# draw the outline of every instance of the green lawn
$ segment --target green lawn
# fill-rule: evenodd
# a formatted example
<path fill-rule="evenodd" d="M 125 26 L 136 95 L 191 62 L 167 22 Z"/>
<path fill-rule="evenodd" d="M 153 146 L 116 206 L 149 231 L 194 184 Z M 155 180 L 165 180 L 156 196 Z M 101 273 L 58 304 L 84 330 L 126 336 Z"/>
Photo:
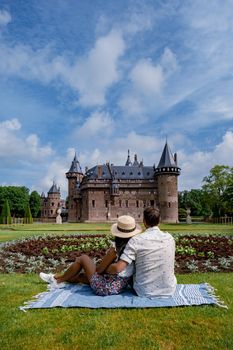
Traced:
<path fill-rule="evenodd" d="M 73 224 L 64 224 L 60 225 L 54 224 L 29 224 L 21 225 L 23 224 L 13 225 L 0 225 L 0 242 L 8 241 L 34 235 L 39 235 L 44 233 L 65 234 L 82 232 L 87 233 L 93 232 L 96 233 L 102 233 L 110 231 L 111 223 L 75 223 Z M 233 225 L 211 224 L 194 224 L 188 225 L 184 223 L 179 224 L 161 224 L 160 227 L 163 230 L 173 233 L 214 233 L 229 234 L 233 235 Z"/>
<path fill-rule="evenodd" d="M 20 274 L 0 275 L 0 349 L 32 350 L 89 349 L 135 350 L 140 349 L 178 350 L 207 349 L 212 350 L 233 349 L 233 273 L 209 273 L 203 274 L 182 275 L 178 276 L 178 283 L 191 283 L 208 282 L 217 289 L 217 294 L 229 306 L 228 310 L 212 306 L 173 308 L 147 309 L 117 309 L 113 310 L 69 309 L 28 310 L 25 314 L 17 308 L 38 293 L 46 290 L 46 286 L 40 281 L 37 275 L 31 274 L 24 275 Z M 48 225 L 44 224 L 0 226 L 0 241 L 6 241 L 36 234 L 49 233 L 55 233 L 64 234 L 74 232 L 105 232 L 109 231 L 110 224 L 80 224 Z M 194 225 L 178 224 L 176 225 L 161 225 L 161 229 L 176 233 L 183 232 L 197 233 L 208 232 L 226 234 L 233 234 L 233 227 L 224 225 L 192 224 Z"/>
<path fill-rule="evenodd" d="M 179 283 L 191 283 L 208 282 L 218 289 L 218 294 L 228 306 L 228 310 L 222 308 L 210 306 L 174 308 L 146 309 L 106 309 L 97 310 L 76 308 L 72 309 L 49 309 L 29 310 L 25 313 L 19 310 L 18 306 L 23 305 L 24 301 L 31 299 L 33 295 L 46 290 L 45 286 L 36 275 L 0 275 L 1 301 L 0 324 L 0 348 L 6 350 L 10 349 L 25 350 L 32 350 L 89 349 L 110 349 L 114 350 L 137 349 L 175 349 L 179 350 L 204 349 L 216 350 L 227 349 L 233 349 L 233 277 L 231 273 L 210 273 L 206 274 L 183 275 L 177 277 Z"/>

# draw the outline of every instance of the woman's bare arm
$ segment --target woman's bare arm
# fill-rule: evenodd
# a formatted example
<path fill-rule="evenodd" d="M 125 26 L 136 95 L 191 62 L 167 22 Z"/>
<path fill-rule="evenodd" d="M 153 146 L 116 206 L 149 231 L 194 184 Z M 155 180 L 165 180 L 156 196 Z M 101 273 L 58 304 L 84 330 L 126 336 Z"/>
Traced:
<path fill-rule="evenodd" d="M 107 268 L 117 257 L 117 255 L 115 250 L 112 246 L 107 252 L 107 253 L 96 268 L 96 272 L 100 274 L 104 272 Z"/>

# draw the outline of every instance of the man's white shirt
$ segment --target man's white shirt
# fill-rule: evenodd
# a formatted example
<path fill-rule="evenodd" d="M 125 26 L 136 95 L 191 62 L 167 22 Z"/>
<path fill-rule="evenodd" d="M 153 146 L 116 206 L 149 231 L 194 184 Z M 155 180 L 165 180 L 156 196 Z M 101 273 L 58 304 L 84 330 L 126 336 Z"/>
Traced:
<path fill-rule="evenodd" d="M 126 246 L 123 253 L 120 257 L 120 259 L 130 264 L 134 261 L 136 271 L 134 275 L 134 288 L 138 296 L 156 297 L 157 296 L 172 296 L 176 288 L 176 278 L 174 274 L 175 250 L 175 242 L 173 237 L 169 233 L 161 231 L 157 225 L 153 227 L 149 228 L 142 233 L 135 236 L 130 239 Z"/>

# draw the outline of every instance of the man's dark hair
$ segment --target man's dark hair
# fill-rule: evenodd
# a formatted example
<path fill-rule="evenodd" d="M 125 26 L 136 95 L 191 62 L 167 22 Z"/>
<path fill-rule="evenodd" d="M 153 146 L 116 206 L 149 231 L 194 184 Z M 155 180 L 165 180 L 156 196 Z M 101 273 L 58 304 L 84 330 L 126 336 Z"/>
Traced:
<path fill-rule="evenodd" d="M 148 207 L 144 210 L 143 215 L 144 221 L 146 225 L 150 227 L 157 226 L 159 224 L 160 218 L 160 213 L 159 209 L 151 207 Z"/>

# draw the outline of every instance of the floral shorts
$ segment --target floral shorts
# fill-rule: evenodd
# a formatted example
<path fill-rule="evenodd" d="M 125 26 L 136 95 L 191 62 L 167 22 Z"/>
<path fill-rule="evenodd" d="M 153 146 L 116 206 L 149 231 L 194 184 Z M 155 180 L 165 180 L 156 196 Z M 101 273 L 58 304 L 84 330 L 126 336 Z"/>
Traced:
<path fill-rule="evenodd" d="M 90 284 L 90 286 L 96 295 L 105 296 L 109 295 L 118 294 L 122 292 L 124 288 L 126 288 L 128 284 L 130 278 L 120 277 L 117 275 L 105 274 L 101 275 L 97 273 L 93 273 L 95 274 L 91 277 Z"/>

